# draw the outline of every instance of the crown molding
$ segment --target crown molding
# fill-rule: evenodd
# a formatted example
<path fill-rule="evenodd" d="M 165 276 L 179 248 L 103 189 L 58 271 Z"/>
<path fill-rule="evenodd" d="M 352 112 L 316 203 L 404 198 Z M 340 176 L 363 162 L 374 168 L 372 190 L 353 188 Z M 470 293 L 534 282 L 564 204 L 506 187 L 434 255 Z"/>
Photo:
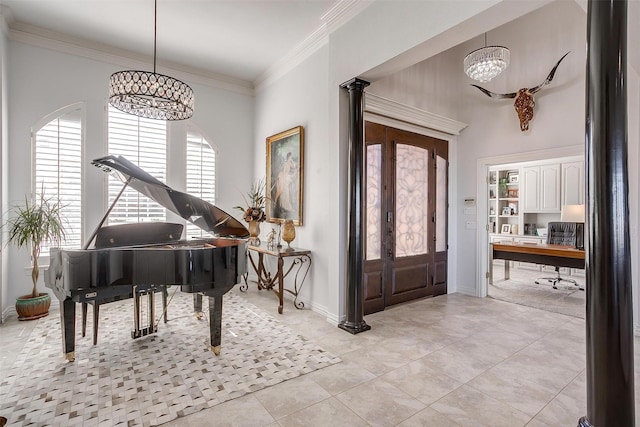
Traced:
<path fill-rule="evenodd" d="M 151 57 L 138 54 L 99 43 L 92 42 L 22 23 L 16 22 L 9 29 L 10 40 L 31 45 L 120 66 L 132 69 L 147 69 L 153 61 Z M 252 96 L 254 92 L 252 83 L 247 81 L 166 61 L 158 61 L 158 71 L 187 81 Z"/>
<path fill-rule="evenodd" d="M 337 3 L 320 18 L 324 23 L 329 33 L 333 32 L 359 14 L 368 7 L 373 4 L 374 0 L 344 0 Z"/>
<path fill-rule="evenodd" d="M 367 92 L 365 94 L 365 112 L 387 117 L 441 132 L 451 135 L 457 135 L 469 125 L 464 123 L 410 106 Z"/>
<path fill-rule="evenodd" d="M 374 0 L 363 1 L 361 0 L 341 0 L 321 17 L 322 25 L 281 58 L 275 62 L 257 78 L 253 82 L 256 93 L 260 91 L 289 72 L 322 47 L 327 44 L 331 33 L 352 19 L 372 4 Z"/>

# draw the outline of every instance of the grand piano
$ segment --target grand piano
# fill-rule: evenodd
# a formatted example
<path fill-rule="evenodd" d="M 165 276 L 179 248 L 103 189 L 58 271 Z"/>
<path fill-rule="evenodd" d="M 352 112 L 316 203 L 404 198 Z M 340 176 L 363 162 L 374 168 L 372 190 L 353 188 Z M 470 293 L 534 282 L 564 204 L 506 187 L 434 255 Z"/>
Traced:
<path fill-rule="evenodd" d="M 209 297 L 210 349 L 218 356 L 221 346 L 222 296 L 235 285 L 246 272 L 246 238 L 250 234 L 241 223 L 219 208 L 194 196 L 174 190 L 121 156 L 107 156 L 93 160 L 92 164 L 122 181 L 124 186 L 82 249 L 74 250 L 51 248 L 50 265 L 44 276 L 45 285 L 50 288 L 60 301 L 61 328 L 64 356 L 70 361 L 75 360 L 75 341 L 76 303 L 83 305 L 83 330 L 85 325 L 87 303 L 94 306 L 94 335 L 97 329 L 97 313 L 100 304 L 130 298 L 134 301 L 134 322 L 133 339 L 156 331 L 153 296 L 157 292 L 162 292 L 165 311 L 164 316 L 166 323 L 166 286 L 176 285 L 184 292 L 193 293 L 195 314 L 201 314 L 203 294 Z M 156 222 L 102 226 L 127 186 L 132 188 L 216 237 L 181 241 L 182 224 L 162 223 Z M 148 327 L 140 328 L 140 298 L 145 295 L 149 298 Z"/>

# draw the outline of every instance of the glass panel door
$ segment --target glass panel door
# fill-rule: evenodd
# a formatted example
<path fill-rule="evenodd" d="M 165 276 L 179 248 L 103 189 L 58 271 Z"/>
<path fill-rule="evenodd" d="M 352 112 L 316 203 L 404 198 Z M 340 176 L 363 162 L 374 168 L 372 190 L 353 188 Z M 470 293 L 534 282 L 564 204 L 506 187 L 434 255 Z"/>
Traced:
<path fill-rule="evenodd" d="M 395 257 L 402 257 L 427 254 L 429 250 L 427 239 L 429 220 L 428 202 L 429 198 L 428 176 L 429 172 L 429 150 L 411 145 L 400 144 L 396 145 L 395 219 L 396 235 L 395 246 Z"/>

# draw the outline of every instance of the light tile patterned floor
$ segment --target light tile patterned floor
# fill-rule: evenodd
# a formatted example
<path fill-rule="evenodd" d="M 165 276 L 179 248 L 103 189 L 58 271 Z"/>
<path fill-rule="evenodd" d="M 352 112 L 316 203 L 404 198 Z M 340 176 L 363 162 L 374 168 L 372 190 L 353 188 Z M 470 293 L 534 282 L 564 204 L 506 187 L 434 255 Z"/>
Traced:
<path fill-rule="evenodd" d="M 273 294 L 251 288 L 242 297 L 270 313 L 280 321 L 341 358 L 342 362 L 169 422 L 166 426 L 263 426 L 272 427 L 319 426 L 365 426 L 440 427 L 470 425 L 483 426 L 576 427 L 578 418 L 586 414 L 585 345 L 585 325 L 582 319 L 488 298 L 482 299 L 456 294 L 402 304 L 364 318 L 373 330 L 353 336 L 326 322 L 324 318 L 309 310 L 296 310 L 289 301 L 285 301 L 284 315 L 277 315 L 277 301 Z M 12 321 L 0 328 L 0 343 L 9 341 L 13 352 L 25 342 L 24 336 L 32 326 Z M 6 363 L 12 359 L 0 345 L 0 374 L 6 374 Z M 640 354 L 640 340 L 635 339 L 636 354 Z M 636 385 L 640 384 L 636 357 Z"/>

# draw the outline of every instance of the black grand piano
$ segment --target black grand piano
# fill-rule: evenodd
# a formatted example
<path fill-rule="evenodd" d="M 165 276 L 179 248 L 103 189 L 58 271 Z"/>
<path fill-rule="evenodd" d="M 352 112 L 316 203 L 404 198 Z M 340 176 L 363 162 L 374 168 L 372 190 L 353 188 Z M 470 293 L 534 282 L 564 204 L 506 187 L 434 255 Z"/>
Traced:
<path fill-rule="evenodd" d="M 180 286 L 181 291 L 194 294 L 194 310 L 201 315 L 203 294 L 209 297 L 210 347 L 217 356 L 220 352 L 222 296 L 235 285 L 246 271 L 245 246 L 249 233 L 241 223 L 219 208 L 194 196 L 174 190 L 121 156 L 106 156 L 95 160 L 91 163 L 124 182 L 122 190 L 82 249 L 72 250 L 52 248 L 49 267 L 44 277 L 45 285 L 53 290 L 60 302 L 63 353 L 68 360 L 73 361 L 75 357 L 76 302 L 83 304 L 83 331 L 85 325 L 87 304 L 94 305 L 94 345 L 96 340 L 98 308 L 100 304 L 130 298 L 134 300 L 134 323 L 133 338 L 156 332 L 153 295 L 157 292 L 162 292 L 165 310 L 164 317 L 166 323 L 166 287 L 172 285 Z M 102 226 L 127 186 L 134 189 L 216 237 L 181 241 L 182 224 L 160 223 L 156 222 Z M 144 294 L 149 298 L 149 326 L 140 328 L 140 299 Z"/>

